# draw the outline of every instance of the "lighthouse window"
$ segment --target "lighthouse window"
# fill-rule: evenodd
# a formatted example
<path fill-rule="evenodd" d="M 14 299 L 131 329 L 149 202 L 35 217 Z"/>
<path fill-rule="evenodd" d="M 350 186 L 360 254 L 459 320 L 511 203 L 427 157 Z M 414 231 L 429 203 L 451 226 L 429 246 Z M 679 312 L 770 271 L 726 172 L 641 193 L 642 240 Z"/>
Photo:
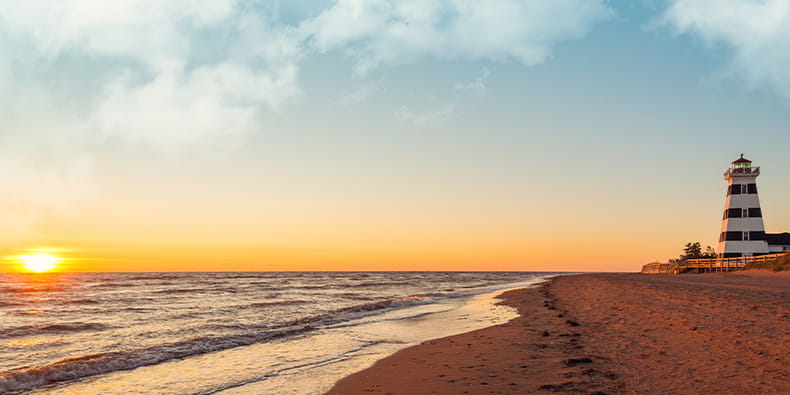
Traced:
<path fill-rule="evenodd" d="M 743 208 L 741 211 L 741 217 L 744 218 L 748 218 L 749 216 L 749 210 L 747 208 Z"/>
<path fill-rule="evenodd" d="M 744 231 L 742 240 L 746 241 L 750 240 L 750 232 L 748 231 Z"/>
<path fill-rule="evenodd" d="M 743 234 L 742 236 L 742 232 L 736 231 L 729 231 L 725 232 L 722 232 L 720 239 L 720 241 L 738 241 L 742 240 Z"/>
<path fill-rule="evenodd" d="M 757 194 L 757 188 L 755 183 L 750 183 L 752 184 L 748 184 L 747 187 L 748 194 Z"/>
<path fill-rule="evenodd" d="M 747 186 L 746 184 L 741 184 L 740 186 L 741 190 L 740 193 L 742 194 L 746 194 L 748 193 Z"/>

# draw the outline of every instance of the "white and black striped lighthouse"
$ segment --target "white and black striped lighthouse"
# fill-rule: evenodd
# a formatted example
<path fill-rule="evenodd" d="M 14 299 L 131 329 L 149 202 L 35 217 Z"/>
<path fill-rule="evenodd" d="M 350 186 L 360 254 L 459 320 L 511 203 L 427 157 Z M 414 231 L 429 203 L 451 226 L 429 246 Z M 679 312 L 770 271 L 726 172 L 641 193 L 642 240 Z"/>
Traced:
<path fill-rule="evenodd" d="M 759 167 L 752 167 L 752 161 L 745 159 L 741 153 L 741 157 L 732 163 L 732 167 L 726 170 L 723 177 L 729 182 L 718 249 L 720 257 L 725 258 L 764 255 L 770 252 L 766 237 L 765 229 L 757 189 L 756 180 L 760 173 Z"/>

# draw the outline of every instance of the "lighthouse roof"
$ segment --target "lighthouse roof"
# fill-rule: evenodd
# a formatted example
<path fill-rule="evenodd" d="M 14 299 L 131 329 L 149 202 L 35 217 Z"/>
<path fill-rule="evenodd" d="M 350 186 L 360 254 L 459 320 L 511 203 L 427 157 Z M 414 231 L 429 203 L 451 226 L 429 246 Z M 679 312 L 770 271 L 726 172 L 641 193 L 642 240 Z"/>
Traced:
<path fill-rule="evenodd" d="M 784 232 L 786 233 L 776 233 L 774 234 L 766 233 L 766 240 L 769 245 L 790 245 L 790 233 Z"/>
<path fill-rule="evenodd" d="M 732 162 L 733 164 L 740 163 L 752 163 L 752 161 L 745 158 L 744 158 L 743 154 L 740 155 L 742 156 L 738 159 Z"/>

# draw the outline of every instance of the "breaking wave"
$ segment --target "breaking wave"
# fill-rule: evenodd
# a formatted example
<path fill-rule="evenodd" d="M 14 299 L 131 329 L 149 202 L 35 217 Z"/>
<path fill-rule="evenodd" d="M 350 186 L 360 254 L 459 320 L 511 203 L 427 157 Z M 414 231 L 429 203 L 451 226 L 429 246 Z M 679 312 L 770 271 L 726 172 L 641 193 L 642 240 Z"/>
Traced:
<path fill-rule="evenodd" d="M 122 370 L 128 370 L 143 366 L 158 364 L 169 360 L 213 352 L 296 335 L 324 327 L 381 313 L 389 310 L 434 302 L 437 298 L 448 294 L 421 294 L 412 296 L 356 305 L 334 310 L 321 314 L 296 320 L 262 330 L 261 326 L 248 326 L 245 333 L 222 336 L 204 336 L 130 351 L 101 353 L 65 359 L 45 366 L 17 369 L 0 374 L 0 393 L 25 391 L 35 387 Z M 100 330 L 107 328 L 103 324 L 89 323 L 70 323 L 19 327 L 0 331 L 0 336 L 14 336 L 29 335 L 31 330 L 43 332 L 58 331 Z"/>

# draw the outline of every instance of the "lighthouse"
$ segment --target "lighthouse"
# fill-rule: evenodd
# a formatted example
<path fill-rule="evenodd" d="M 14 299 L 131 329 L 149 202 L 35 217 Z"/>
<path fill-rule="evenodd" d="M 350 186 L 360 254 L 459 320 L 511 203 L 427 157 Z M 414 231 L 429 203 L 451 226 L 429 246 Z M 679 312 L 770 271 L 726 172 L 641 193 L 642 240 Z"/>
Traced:
<path fill-rule="evenodd" d="M 752 167 L 752 161 L 744 158 L 742 153 L 740 158 L 732 162 L 732 166 L 724 172 L 724 178 L 728 183 L 728 187 L 718 248 L 719 257 L 726 258 L 763 255 L 771 252 L 767 241 L 757 189 L 756 179 L 760 174 L 760 167 Z"/>

